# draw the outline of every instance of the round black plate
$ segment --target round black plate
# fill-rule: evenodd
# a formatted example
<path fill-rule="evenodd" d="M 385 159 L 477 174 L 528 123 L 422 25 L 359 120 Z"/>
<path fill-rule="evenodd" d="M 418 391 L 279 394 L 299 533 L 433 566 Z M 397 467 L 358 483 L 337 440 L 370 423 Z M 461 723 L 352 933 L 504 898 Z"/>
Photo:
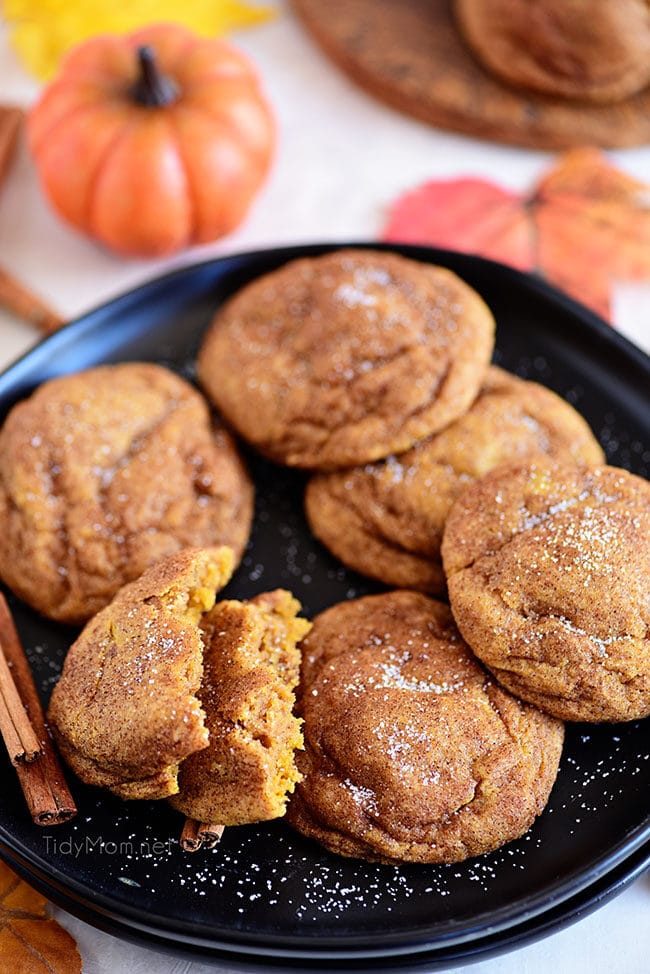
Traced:
<path fill-rule="evenodd" d="M 281 820 L 264 826 L 227 829 L 220 846 L 211 853 L 183 854 L 176 843 L 182 819 L 162 803 L 126 803 L 73 781 L 80 814 L 68 825 L 42 830 L 32 825 L 8 765 L 0 805 L 0 849 L 54 899 L 105 927 L 172 948 L 236 958 L 252 966 L 268 964 L 271 957 L 297 965 L 327 963 L 413 965 L 419 956 L 465 956 L 477 949 L 507 948 L 528 930 L 553 928 L 579 912 L 580 904 L 619 887 L 638 867 L 650 841 L 650 748 L 647 721 L 620 725 L 570 726 L 560 772 L 547 809 L 524 838 L 494 853 L 453 867 L 384 866 L 337 858 L 292 832 Z M 650 361 L 595 316 L 533 279 L 496 264 L 467 256 L 413 247 L 391 247 L 418 260 L 442 264 L 457 272 L 484 296 L 498 320 L 496 361 L 522 376 L 541 381 L 569 399 L 588 419 L 613 462 L 647 477 L 650 466 Z M 314 245 L 236 256 L 181 270 L 126 295 L 83 317 L 33 350 L 0 377 L 0 414 L 44 379 L 104 362 L 138 359 L 161 361 L 192 379 L 196 348 L 217 304 L 246 281 L 293 258 L 336 248 Z M 381 588 L 344 569 L 311 538 L 302 513 L 303 475 L 248 457 L 259 493 L 252 542 L 227 594 L 238 598 L 281 585 L 293 589 L 309 616 L 335 602 Z M 47 699 L 74 631 L 42 619 L 12 597 L 11 602 L 38 683 Z"/>
<path fill-rule="evenodd" d="M 336 958 L 336 974 L 353 974 L 379 971 L 383 974 L 426 974 L 489 958 L 525 946 L 584 918 L 617 895 L 644 873 L 650 865 L 650 844 L 646 844 L 598 881 L 576 895 L 524 922 L 492 934 L 488 933 L 464 943 L 405 954 L 353 959 Z M 190 943 L 176 943 L 152 930 L 144 932 L 132 927 L 115 916 L 105 918 L 90 905 L 77 901 L 50 884 L 3 850 L 3 856 L 9 864 L 44 894 L 80 918 L 116 936 L 166 952 L 227 965 L 227 969 L 247 974 L 267 970 L 291 971 L 297 974 L 310 974 L 314 971 L 332 971 L 332 961 L 311 958 L 305 961 L 266 956 L 263 964 L 227 950 L 201 947 Z"/>

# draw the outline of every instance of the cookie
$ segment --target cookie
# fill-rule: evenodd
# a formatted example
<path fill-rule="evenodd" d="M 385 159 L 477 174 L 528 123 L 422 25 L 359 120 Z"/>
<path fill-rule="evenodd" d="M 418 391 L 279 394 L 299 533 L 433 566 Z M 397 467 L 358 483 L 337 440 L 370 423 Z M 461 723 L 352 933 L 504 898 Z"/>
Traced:
<path fill-rule="evenodd" d="M 469 645 L 504 687 L 559 718 L 578 721 L 626 721 L 650 715 L 650 705 L 650 483 L 624 470 L 603 466 L 582 470 L 566 465 L 552 465 L 540 459 L 497 470 L 467 488 L 450 512 L 443 539 L 442 552 L 452 610 L 459 628 Z"/>
<path fill-rule="evenodd" d="M 494 345 L 494 318 L 480 297 L 449 270 L 386 253 L 360 250 L 344 250 L 313 258 L 298 259 L 244 287 L 219 311 L 203 342 L 198 361 L 198 375 L 207 393 L 233 427 L 258 450 L 277 462 L 304 468 L 329 469 L 365 463 L 402 451 L 463 415 L 477 394 Z"/>
<path fill-rule="evenodd" d="M 478 59 L 490 72 L 516 87 L 527 88 L 544 94 L 603 103 L 619 101 L 644 89 L 650 82 L 650 6 L 646 0 L 527 0 L 492 0 L 488 5 L 482 0 L 455 0 L 454 11 L 461 34 Z"/>
<path fill-rule="evenodd" d="M 338 604 L 319 615 L 302 645 L 303 663 L 297 706 L 304 720 L 305 750 L 296 756 L 303 777 L 289 803 L 287 817 L 292 826 L 339 855 L 389 862 L 453 863 L 492 850 L 524 833 L 544 808 L 556 776 L 563 742 L 563 724 L 509 695 L 493 682 L 462 641 L 448 607 L 417 592 L 398 591 Z"/>
<path fill-rule="evenodd" d="M 202 685 L 197 695 L 205 712 L 209 739 L 208 747 L 188 757 L 181 766 L 179 776 L 179 793 L 169 801 L 175 808 L 194 819 L 204 822 L 235 825 L 264 821 L 283 815 L 287 799 L 299 777 L 294 760 L 294 751 L 303 745 L 300 722 L 292 713 L 300 666 L 300 652 L 296 645 L 310 628 L 309 621 L 297 616 L 301 604 L 288 592 L 280 590 L 260 595 L 247 602 L 229 601 L 220 602 L 204 616 L 201 624 L 204 644 Z"/>
<path fill-rule="evenodd" d="M 567 403 L 545 387 L 517 378 L 493 366 L 488 370 L 481 391 L 467 413 L 453 424 L 398 457 L 349 470 L 317 474 L 310 479 L 305 496 L 306 512 L 312 531 L 334 555 L 350 567 L 390 585 L 440 593 L 446 590 L 440 552 L 444 524 L 452 503 L 465 486 L 499 464 L 538 452 L 586 465 L 603 462 L 603 453 L 584 419 Z"/>
<path fill-rule="evenodd" d="M 230 434 L 212 422 L 204 398 L 180 377 L 157 365 L 136 363 L 100 367 L 49 381 L 10 412 L 0 433 L 0 577 L 15 593 L 48 618 L 81 623 L 107 604 L 123 584 L 139 576 L 151 563 L 187 545 L 228 544 L 239 559 L 248 539 L 252 516 L 253 488 Z"/>
<path fill-rule="evenodd" d="M 85 783 L 105 787 L 123 798 L 158 799 L 176 793 L 179 766 L 188 755 L 208 746 L 209 734 L 198 694 L 201 685 L 203 645 L 200 623 L 203 615 L 213 607 L 217 590 L 227 583 L 233 568 L 233 552 L 226 547 L 215 549 L 186 549 L 160 561 L 135 581 L 122 588 L 112 602 L 89 621 L 66 655 L 60 680 L 53 690 L 47 717 L 63 757 Z"/>

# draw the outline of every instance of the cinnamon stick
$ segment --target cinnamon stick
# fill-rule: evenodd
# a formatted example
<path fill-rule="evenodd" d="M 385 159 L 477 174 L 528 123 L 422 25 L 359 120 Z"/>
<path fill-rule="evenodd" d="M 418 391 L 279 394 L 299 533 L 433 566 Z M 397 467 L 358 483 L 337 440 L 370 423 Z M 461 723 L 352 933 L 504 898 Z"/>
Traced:
<path fill-rule="evenodd" d="M 34 326 L 44 333 L 49 334 L 58 329 L 64 323 L 60 316 L 40 298 L 7 271 L 0 267 L 0 305 L 20 319 Z M 0 105 L 0 188 L 6 176 L 17 145 L 24 114 L 21 110 L 14 106 Z"/>
<path fill-rule="evenodd" d="M 0 267 L 0 306 L 25 322 L 32 325 L 45 334 L 51 334 L 64 324 L 64 320 L 40 298 L 4 268 Z"/>
<path fill-rule="evenodd" d="M 25 711 L 40 747 L 40 753 L 31 763 L 19 762 L 15 767 L 29 810 L 35 823 L 39 825 L 52 825 L 67 821 L 75 815 L 77 810 L 65 780 L 43 712 L 36 686 L 4 595 L 0 594 L 0 655 L 4 655 Z"/>
<path fill-rule="evenodd" d="M 0 105 L 0 187 L 8 172 L 17 144 L 24 116 L 24 112 L 15 106 L 5 105 Z"/>
<path fill-rule="evenodd" d="M 210 850 L 215 847 L 219 842 L 223 834 L 225 827 L 221 825 L 203 823 L 188 817 L 185 822 L 179 841 L 184 851 L 195 852 L 202 848 Z"/>
<path fill-rule="evenodd" d="M 35 734 L 19 694 L 0 642 L 0 730 L 12 762 L 15 766 L 22 762 L 32 762 L 41 752 L 41 746 Z"/>

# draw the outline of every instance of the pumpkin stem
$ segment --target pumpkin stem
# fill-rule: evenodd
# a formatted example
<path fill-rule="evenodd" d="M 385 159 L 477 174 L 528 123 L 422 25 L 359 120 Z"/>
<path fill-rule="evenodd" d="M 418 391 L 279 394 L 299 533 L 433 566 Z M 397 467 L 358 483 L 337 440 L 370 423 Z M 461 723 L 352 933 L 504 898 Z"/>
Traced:
<path fill-rule="evenodd" d="M 131 89 L 131 96 L 140 104 L 147 107 L 164 107 L 177 99 L 179 92 L 178 85 L 171 79 L 161 74 L 157 65 L 153 48 L 149 46 L 140 46 L 137 51 L 140 74 L 138 79 Z"/>

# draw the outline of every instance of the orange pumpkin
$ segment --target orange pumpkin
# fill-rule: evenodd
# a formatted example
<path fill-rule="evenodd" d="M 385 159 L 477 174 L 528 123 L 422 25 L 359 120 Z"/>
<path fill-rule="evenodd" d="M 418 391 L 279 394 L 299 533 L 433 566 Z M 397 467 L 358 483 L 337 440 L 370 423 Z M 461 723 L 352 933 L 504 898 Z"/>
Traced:
<path fill-rule="evenodd" d="M 45 191 L 54 207 L 68 222 L 124 255 L 161 256 L 191 245 L 211 241 L 229 232 L 241 222 L 269 167 L 274 141 L 274 121 L 252 66 L 244 56 L 221 39 L 201 39 L 177 24 L 160 24 L 123 36 L 100 35 L 75 48 L 64 61 L 59 77 L 45 91 L 28 116 L 28 141 Z"/>

